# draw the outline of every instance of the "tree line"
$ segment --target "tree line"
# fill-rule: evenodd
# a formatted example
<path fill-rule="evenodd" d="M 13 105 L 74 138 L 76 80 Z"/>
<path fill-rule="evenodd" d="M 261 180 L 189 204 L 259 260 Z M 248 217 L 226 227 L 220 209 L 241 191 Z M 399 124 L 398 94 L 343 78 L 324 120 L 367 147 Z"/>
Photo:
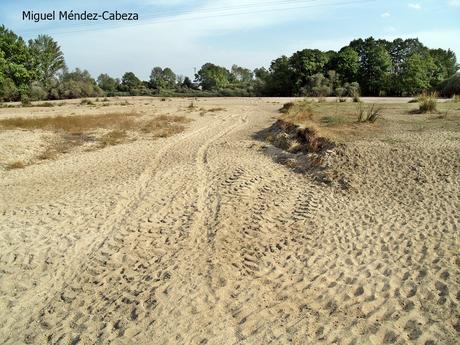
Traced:
<path fill-rule="evenodd" d="M 290 57 L 282 56 L 272 61 L 268 69 L 263 67 L 252 70 L 234 64 L 230 69 L 210 63 L 203 64 L 193 79 L 174 73 L 171 68 L 153 67 L 148 81 L 141 80 L 132 72 L 126 72 L 120 80 L 103 73 L 94 80 L 88 71 L 77 69 L 70 72 L 66 66 L 63 53 L 57 42 L 47 35 L 41 35 L 27 42 L 10 30 L 1 25 L 0 30 L 0 101 L 23 101 L 88 97 L 124 95 L 149 95 L 178 96 L 182 95 L 205 96 L 333 96 L 341 97 L 361 95 L 366 96 L 412 96 L 428 90 L 438 90 L 444 97 L 460 93 L 459 67 L 453 50 L 429 49 L 417 39 L 376 40 L 372 38 L 354 40 L 338 51 L 321 51 L 317 49 L 306 49 L 296 52 Z"/>

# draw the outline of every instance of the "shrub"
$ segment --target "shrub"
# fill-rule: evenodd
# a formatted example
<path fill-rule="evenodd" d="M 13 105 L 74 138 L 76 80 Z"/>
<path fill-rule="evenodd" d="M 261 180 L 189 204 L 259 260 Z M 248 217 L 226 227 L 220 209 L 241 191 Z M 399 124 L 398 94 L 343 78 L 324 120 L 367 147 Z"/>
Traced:
<path fill-rule="evenodd" d="M 82 99 L 80 103 L 80 105 L 91 105 L 89 106 L 96 105 L 90 100 L 86 99 Z"/>
<path fill-rule="evenodd" d="M 423 94 L 419 96 L 418 100 L 419 104 L 419 113 L 432 113 L 437 111 L 437 94 L 435 93 L 423 93 Z"/>
<path fill-rule="evenodd" d="M 354 82 L 350 83 L 345 83 L 344 88 L 346 89 L 346 93 L 349 97 L 358 98 L 359 98 L 360 94 L 360 87 L 358 83 L 357 82 Z"/>
<path fill-rule="evenodd" d="M 24 93 L 21 97 L 21 105 L 24 106 L 30 106 L 31 104 L 31 102 L 29 96 L 25 94 Z"/>
<path fill-rule="evenodd" d="M 441 82 L 437 88 L 441 96 L 447 97 L 451 97 L 457 94 L 460 94 L 460 73 L 458 73 L 447 79 Z"/>
<path fill-rule="evenodd" d="M 358 105 L 357 110 L 358 119 L 356 120 L 360 123 L 367 122 L 374 123 L 381 116 L 382 108 L 380 107 L 376 107 L 373 103 L 370 107 L 366 107 L 361 101 Z"/>
<path fill-rule="evenodd" d="M 43 100 L 47 98 L 48 94 L 44 88 L 38 83 L 34 83 L 30 86 L 29 95 L 30 99 L 33 101 Z"/>
<path fill-rule="evenodd" d="M 19 97 L 19 92 L 13 80 L 12 80 L 8 78 L 4 79 L 0 78 L 0 100 L 7 101 L 14 101 L 18 99 Z"/>

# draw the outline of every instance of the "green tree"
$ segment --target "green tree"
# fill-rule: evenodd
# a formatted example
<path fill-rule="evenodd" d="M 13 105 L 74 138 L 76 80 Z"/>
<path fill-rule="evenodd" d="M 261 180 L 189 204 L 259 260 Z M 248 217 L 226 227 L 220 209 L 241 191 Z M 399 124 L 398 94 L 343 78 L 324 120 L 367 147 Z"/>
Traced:
<path fill-rule="evenodd" d="M 39 35 L 37 38 L 29 41 L 29 46 L 36 75 L 37 80 L 47 89 L 51 86 L 58 72 L 63 70 L 65 66 L 64 56 L 58 44 L 48 35 Z"/>
<path fill-rule="evenodd" d="M 451 50 L 435 49 L 430 49 L 429 53 L 433 60 L 434 65 L 431 82 L 431 87 L 436 87 L 442 81 L 451 77 L 456 74 L 459 68 L 457 62 L 455 53 Z"/>
<path fill-rule="evenodd" d="M 341 49 L 333 59 L 330 68 L 338 73 L 341 77 L 344 82 L 354 82 L 358 80 L 358 73 L 360 66 L 359 54 L 351 47 L 348 46 Z"/>
<path fill-rule="evenodd" d="M 189 76 L 185 77 L 181 85 L 183 88 L 187 88 L 190 89 L 194 87 L 193 83 L 189 77 L 187 77 Z"/>
<path fill-rule="evenodd" d="M 134 90 L 138 89 L 140 88 L 142 84 L 139 78 L 132 72 L 126 72 L 122 77 L 120 88 L 121 88 L 121 91 L 134 92 Z"/>
<path fill-rule="evenodd" d="M 52 95 L 55 95 L 56 98 L 70 98 L 93 97 L 99 96 L 103 95 L 103 91 L 98 87 L 96 82 L 91 76 L 89 72 L 85 70 L 81 70 L 77 68 L 74 72 L 68 72 L 65 68 L 63 73 L 60 78 L 58 86 L 57 94 L 52 90 Z"/>
<path fill-rule="evenodd" d="M 98 78 L 97 79 L 97 83 L 100 88 L 106 92 L 110 92 L 109 93 L 117 91 L 118 87 L 119 87 L 120 83 L 119 79 L 116 79 L 111 77 L 107 74 L 100 74 Z"/>
<path fill-rule="evenodd" d="M 166 85 L 166 88 L 171 89 L 176 85 L 177 77 L 175 73 L 173 72 L 171 68 L 167 67 L 163 70 L 162 77 Z"/>
<path fill-rule="evenodd" d="M 289 65 L 292 70 L 295 79 L 294 84 L 294 91 L 297 92 L 303 87 L 305 86 L 310 76 L 320 73 L 326 73 L 325 68 L 329 61 L 330 55 L 321 51 L 317 49 L 304 49 L 293 54 L 289 59 Z"/>
<path fill-rule="evenodd" d="M 206 63 L 200 69 L 195 76 L 196 81 L 199 83 L 203 90 L 217 90 L 222 89 L 229 85 L 230 73 L 226 68 L 212 64 L 213 63 Z"/>
<path fill-rule="evenodd" d="M 240 83 L 250 83 L 253 79 L 254 75 L 252 71 L 251 70 L 237 65 L 233 65 L 231 69 L 231 76 L 233 81 Z"/>
<path fill-rule="evenodd" d="M 169 68 L 162 69 L 161 67 L 154 67 L 150 75 L 150 87 L 158 89 L 170 89 L 174 88 L 175 84 L 176 84 L 177 78 L 176 74 Z"/>
<path fill-rule="evenodd" d="M 350 47 L 356 50 L 360 56 L 360 68 L 358 72 L 358 80 L 362 90 L 365 95 L 378 96 L 387 93 L 391 74 L 392 64 L 391 57 L 386 49 L 385 45 L 381 42 L 376 41 L 374 38 L 370 37 L 364 41 L 362 40 L 356 40 L 350 43 Z"/>
<path fill-rule="evenodd" d="M 23 39 L 10 30 L 6 29 L 5 26 L 0 26 L 0 52 L 2 53 L 0 71 L 0 77 L 3 81 L 3 85 L 8 88 L 8 92 L 3 92 L 4 95 L 8 94 L 10 98 L 5 98 L 5 100 L 18 100 L 21 94 L 27 94 L 30 82 L 35 78 L 35 72 L 33 68 L 32 57 L 29 49 Z M 10 92 L 13 88 L 15 92 Z M 11 81 L 15 86 L 11 85 Z"/>
<path fill-rule="evenodd" d="M 429 55 L 425 55 L 415 52 L 404 60 L 400 66 L 399 81 L 400 89 L 403 95 L 415 95 L 421 93 L 421 92 L 430 88 L 431 77 L 430 72 L 434 67 L 434 63 Z"/>
<path fill-rule="evenodd" d="M 289 59 L 285 56 L 280 57 L 280 58 L 273 60 L 270 66 L 268 79 L 266 79 L 266 83 L 264 92 L 266 95 L 277 96 L 293 96 L 295 84 L 294 73 L 289 64 Z"/>

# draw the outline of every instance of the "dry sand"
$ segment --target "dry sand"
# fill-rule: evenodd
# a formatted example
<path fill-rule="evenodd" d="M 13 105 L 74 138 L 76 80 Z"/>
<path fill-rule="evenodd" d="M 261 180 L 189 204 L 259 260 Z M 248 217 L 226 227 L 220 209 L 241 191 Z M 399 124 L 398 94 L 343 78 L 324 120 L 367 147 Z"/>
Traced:
<path fill-rule="evenodd" d="M 284 99 L 198 99 L 194 105 L 208 109 L 220 107 L 225 109 L 200 115 L 186 109 L 192 100 L 166 100 L 132 97 L 129 106 L 113 105 L 101 108 L 79 106 L 77 101 L 49 109 L 0 109 L 0 117 L 131 110 L 147 114 L 184 114 L 193 119 L 185 132 L 166 139 L 141 140 L 90 152 L 77 152 L 15 170 L 0 169 L 0 344 L 375 344 L 460 344 L 460 133 L 445 129 L 391 133 L 391 140 L 353 141 L 342 154 L 332 158 L 349 175 L 353 188 L 346 190 L 319 184 L 304 174 L 299 174 L 278 163 L 263 148 L 266 144 L 252 138 L 254 133 L 270 125 Z M 0 161 L 5 162 L 34 155 L 40 149 L 40 132 L 0 132 Z"/>

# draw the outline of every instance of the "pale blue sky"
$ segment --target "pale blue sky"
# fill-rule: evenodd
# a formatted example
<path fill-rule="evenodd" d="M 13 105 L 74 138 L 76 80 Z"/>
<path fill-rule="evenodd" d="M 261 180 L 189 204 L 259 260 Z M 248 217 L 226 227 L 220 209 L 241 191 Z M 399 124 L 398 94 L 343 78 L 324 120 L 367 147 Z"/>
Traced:
<path fill-rule="evenodd" d="M 271 60 L 283 54 L 290 55 L 297 50 L 308 48 L 330 49 L 337 50 L 353 39 L 371 36 L 387 39 L 417 37 L 426 45 L 432 48 L 452 48 L 460 59 L 460 0 L 266 0 L 130 0 L 32 0 L 10 1 L 0 0 L 0 22 L 27 39 L 42 33 L 51 34 L 62 46 L 68 66 L 87 69 L 96 77 L 101 73 L 108 73 L 119 78 L 125 71 L 132 71 L 142 78 L 147 79 L 153 66 L 171 67 L 176 73 L 192 76 L 195 67 L 199 68 L 204 63 L 211 62 L 229 67 L 234 63 L 251 68 L 269 65 Z M 71 10 L 78 11 L 114 11 L 139 12 L 140 20 L 135 23 L 85 22 L 51 22 L 43 23 L 23 22 L 21 15 L 23 10 L 43 11 Z"/>

